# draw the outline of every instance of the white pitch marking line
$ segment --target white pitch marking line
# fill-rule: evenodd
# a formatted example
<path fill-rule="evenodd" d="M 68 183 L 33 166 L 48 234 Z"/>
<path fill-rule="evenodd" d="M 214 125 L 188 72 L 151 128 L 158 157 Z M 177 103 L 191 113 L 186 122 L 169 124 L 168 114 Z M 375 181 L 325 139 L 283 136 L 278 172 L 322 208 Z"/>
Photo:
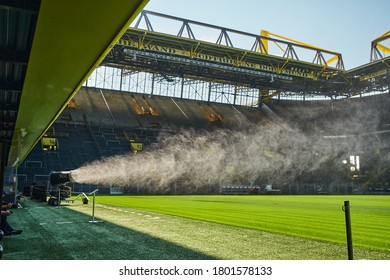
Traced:
<path fill-rule="evenodd" d="M 121 209 L 107 206 L 103 205 L 100 206 L 103 208 L 104 208 L 116 211 L 127 213 L 136 214 L 140 216 L 144 216 L 149 220 L 157 220 L 162 219 L 159 217 L 153 217 L 150 215 L 145 214 L 137 212 L 132 211 L 130 212 L 126 210 Z M 131 220 L 133 219 L 123 219 L 125 220 L 120 220 L 122 221 Z"/>

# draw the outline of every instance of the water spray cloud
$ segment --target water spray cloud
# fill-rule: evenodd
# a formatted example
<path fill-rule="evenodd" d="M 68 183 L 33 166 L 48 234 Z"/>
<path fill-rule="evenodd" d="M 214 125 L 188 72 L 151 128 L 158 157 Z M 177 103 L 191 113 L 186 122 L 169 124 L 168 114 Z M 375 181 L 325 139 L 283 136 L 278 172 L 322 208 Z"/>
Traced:
<path fill-rule="evenodd" d="M 216 186 L 240 183 L 245 184 L 286 184 L 294 183 L 296 178 L 302 182 L 312 174 L 315 183 L 330 178 L 327 182 L 339 184 L 341 176 L 347 176 L 348 167 L 341 162 L 350 156 L 370 151 L 364 154 L 364 162 L 372 158 L 379 169 L 378 158 L 382 160 L 382 165 L 388 164 L 388 158 L 375 156 L 372 150 L 376 147 L 388 147 L 388 141 L 377 132 L 381 130 L 381 121 L 385 119 L 388 113 L 388 99 L 379 102 L 367 103 L 367 101 L 346 100 L 320 104 L 308 103 L 293 104 L 289 107 L 268 106 L 264 105 L 261 109 L 263 125 L 249 125 L 248 119 L 240 120 L 233 120 L 228 124 L 239 126 L 232 129 L 220 129 L 212 131 L 186 130 L 180 131 L 174 135 L 160 136 L 158 149 L 145 150 L 135 155 L 131 154 L 107 158 L 93 162 L 71 171 L 72 179 L 79 183 L 123 186 L 121 187 L 149 186 L 158 191 L 169 190 L 174 183 L 179 186 Z M 324 171 L 321 178 L 316 178 L 317 171 Z"/>
<path fill-rule="evenodd" d="M 160 139 L 161 148 L 152 150 L 146 150 L 135 155 L 131 154 L 107 158 L 89 164 L 72 171 L 72 176 L 75 182 L 105 185 L 128 186 L 152 186 L 161 190 L 169 188 L 172 184 L 177 183 L 181 186 L 194 186 L 199 187 L 224 184 L 237 183 L 253 184 L 259 181 L 265 182 L 273 180 L 280 180 L 287 181 L 292 180 L 304 171 L 314 170 L 331 155 L 331 149 L 325 146 L 322 139 L 313 139 L 286 125 L 275 125 L 271 127 L 253 127 L 244 129 L 240 131 L 224 129 L 217 130 L 210 132 L 190 130 L 186 130 L 174 135 L 168 136 Z"/>

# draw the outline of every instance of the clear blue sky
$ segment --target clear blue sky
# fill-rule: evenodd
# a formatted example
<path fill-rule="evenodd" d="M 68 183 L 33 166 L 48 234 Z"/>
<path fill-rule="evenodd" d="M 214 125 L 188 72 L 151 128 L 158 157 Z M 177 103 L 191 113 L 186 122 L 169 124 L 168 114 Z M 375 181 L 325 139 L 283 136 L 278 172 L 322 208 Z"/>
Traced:
<path fill-rule="evenodd" d="M 262 29 L 323 48 L 341 53 L 347 70 L 369 62 L 370 56 L 370 45 L 372 40 L 390 30 L 390 0 L 355 1 L 349 0 L 299 0 L 295 1 L 289 0 L 241 0 L 237 1 L 207 0 L 188 1 L 182 0 L 150 0 L 145 9 L 152 11 L 239 30 L 255 34 L 259 34 Z M 160 27 L 167 30 L 176 28 L 165 22 Z M 202 34 L 201 36 L 209 37 L 209 34 Z M 152 19 L 153 26 L 158 25 Z M 384 45 L 389 46 L 388 39 Z M 177 33 L 179 29 L 171 31 Z"/>

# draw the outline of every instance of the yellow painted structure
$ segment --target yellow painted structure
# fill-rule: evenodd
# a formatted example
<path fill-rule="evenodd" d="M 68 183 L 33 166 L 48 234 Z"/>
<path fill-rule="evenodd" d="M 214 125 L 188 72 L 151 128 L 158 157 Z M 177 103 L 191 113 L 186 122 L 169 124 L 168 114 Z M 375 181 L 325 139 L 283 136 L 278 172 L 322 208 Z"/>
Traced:
<path fill-rule="evenodd" d="M 329 59 L 325 62 L 327 67 L 328 66 L 332 65 L 331 64 L 339 62 L 340 58 L 341 58 L 341 54 L 328 50 L 306 43 L 280 35 L 265 30 L 261 30 L 260 34 L 262 38 L 261 39 L 261 43 L 262 43 L 259 47 L 258 52 L 263 53 L 269 54 L 269 40 L 265 38 L 273 38 L 275 37 L 286 41 L 287 42 L 291 42 L 303 47 L 314 49 L 328 53 L 333 53 L 334 55 Z M 272 41 L 271 42 L 275 43 L 283 52 L 287 51 L 281 47 L 277 42 Z"/>
<path fill-rule="evenodd" d="M 390 38 L 390 30 L 380 36 L 376 38 L 376 39 L 372 41 L 375 42 L 375 47 L 379 50 L 385 53 L 390 55 L 390 48 L 384 45 L 377 42 L 382 41 L 388 38 Z"/>
<path fill-rule="evenodd" d="M 91 73 L 96 68 L 148 2 L 148 0 L 134 0 L 130 1 L 116 0 L 97 0 L 91 1 L 69 0 L 58 1 L 50 0 L 42 0 L 40 7 L 21 98 L 8 161 L 8 166 L 18 166 L 39 141 L 70 101 Z"/>

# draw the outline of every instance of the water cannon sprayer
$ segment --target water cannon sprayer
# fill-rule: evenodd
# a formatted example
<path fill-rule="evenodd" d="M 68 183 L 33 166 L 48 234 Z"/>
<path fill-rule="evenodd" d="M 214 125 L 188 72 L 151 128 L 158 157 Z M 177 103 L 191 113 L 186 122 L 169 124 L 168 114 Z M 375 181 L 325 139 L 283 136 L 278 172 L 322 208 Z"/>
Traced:
<path fill-rule="evenodd" d="M 74 181 L 71 174 L 72 171 L 53 171 L 49 174 L 49 178 L 50 184 L 54 187 L 55 187 L 68 184 L 69 183 L 74 182 Z"/>
<path fill-rule="evenodd" d="M 50 205 L 56 206 L 60 205 L 60 201 L 70 197 L 71 193 L 71 188 L 67 185 L 76 181 L 74 179 L 72 176 L 72 171 L 52 171 L 49 175 L 49 180 L 52 188 L 57 189 L 50 192 L 50 197 L 48 203 Z M 91 223 L 96 223 L 99 222 L 95 220 L 95 201 L 96 193 L 100 190 L 96 189 L 87 195 L 93 195 L 92 219 Z M 88 204 L 89 199 L 85 193 L 81 193 L 77 196 L 71 201 L 75 201 L 79 197 L 83 197 L 83 203 Z"/>
<path fill-rule="evenodd" d="M 71 188 L 70 183 L 74 182 L 74 181 L 71 175 L 71 171 L 52 171 L 49 175 L 49 181 L 51 186 L 51 190 L 49 191 L 49 195 L 50 197 L 47 204 L 51 205 L 56 206 L 60 205 L 61 201 L 61 200 L 65 200 L 69 198 L 71 195 Z"/>

